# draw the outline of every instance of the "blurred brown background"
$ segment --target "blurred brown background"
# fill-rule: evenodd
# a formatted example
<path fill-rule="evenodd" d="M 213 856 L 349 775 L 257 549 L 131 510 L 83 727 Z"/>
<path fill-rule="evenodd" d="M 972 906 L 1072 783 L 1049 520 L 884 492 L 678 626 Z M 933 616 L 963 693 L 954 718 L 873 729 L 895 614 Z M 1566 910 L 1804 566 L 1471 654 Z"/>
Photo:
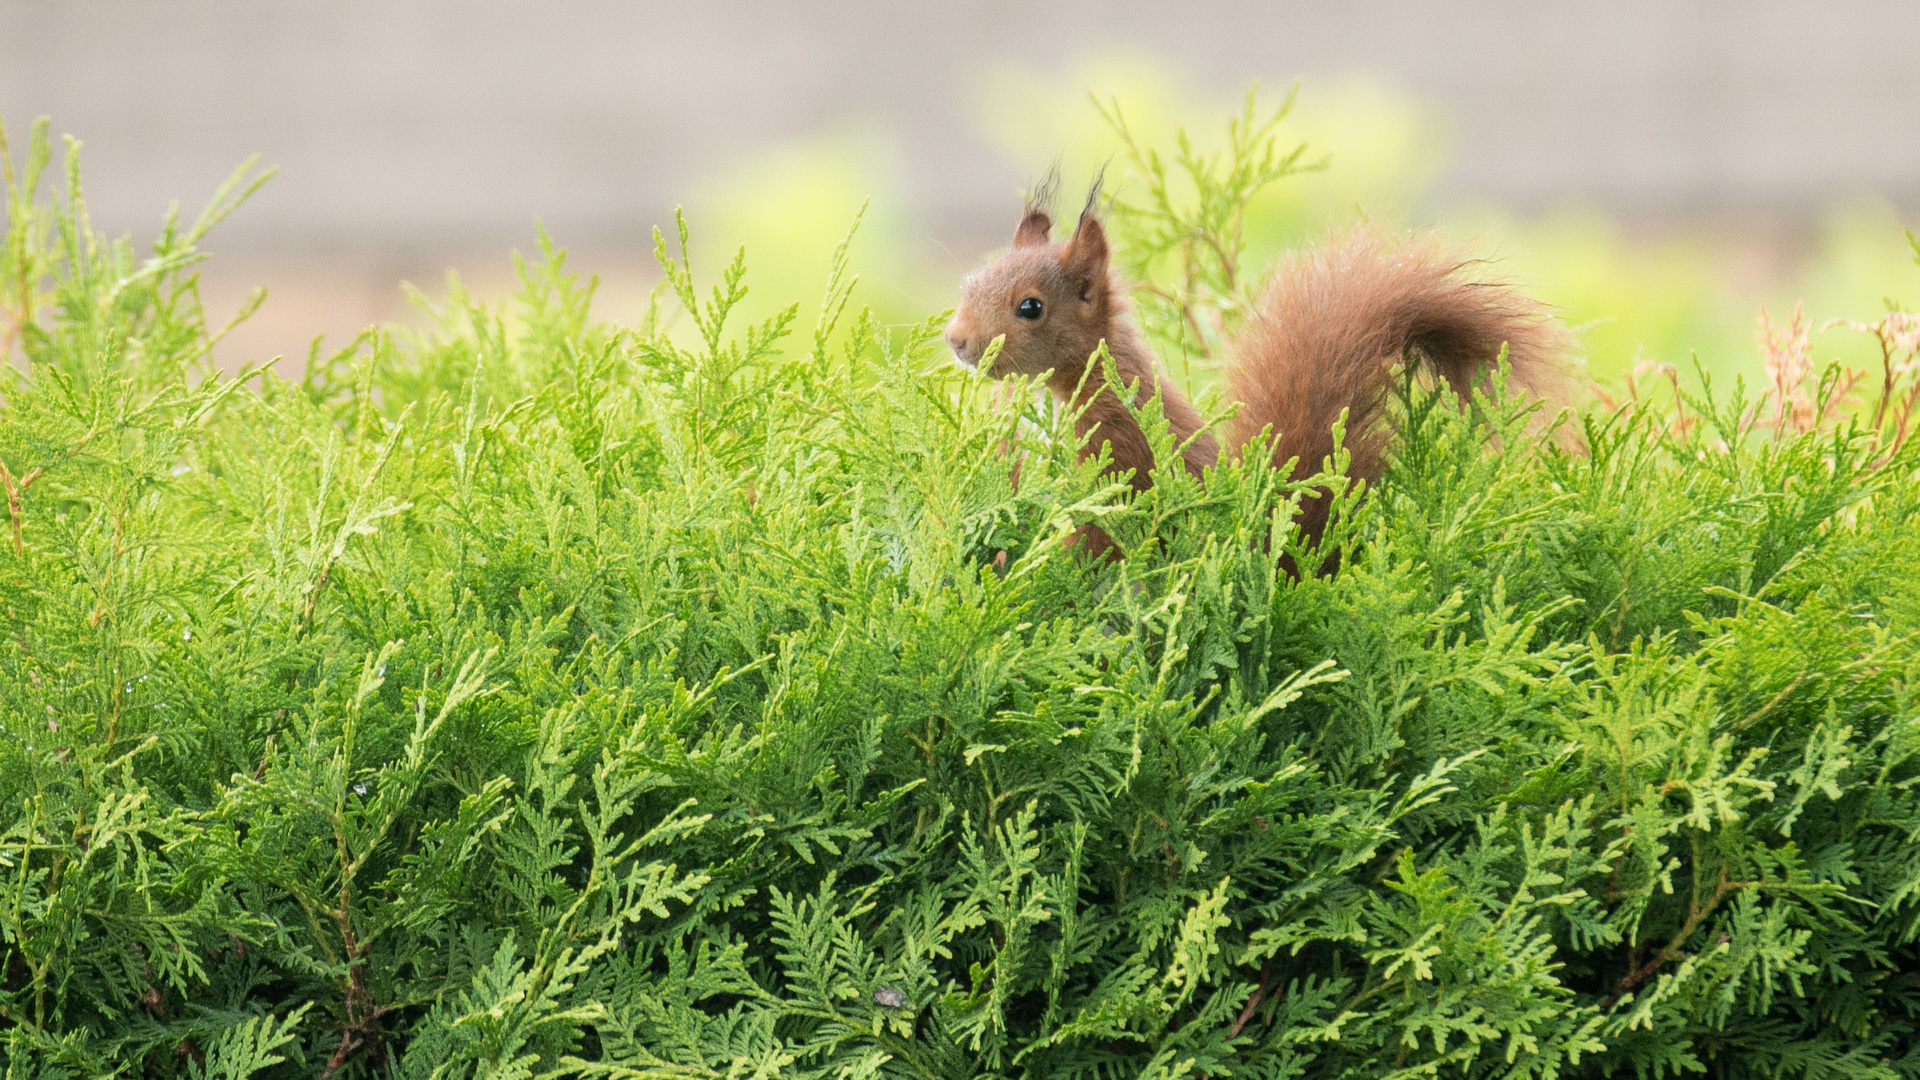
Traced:
<path fill-rule="evenodd" d="M 1550 5 L 1516 0 L 1174 5 L 1115 0 L 1104 3 L 674 3 L 331 0 L 325 2 L 0 0 L 0 111 L 18 140 L 38 113 L 81 138 L 95 224 L 147 240 L 168 200 L 195 211 L 237 161 L 256 152 L 280 175 L 210 241 L 209 299 L 230 309 L 253 283 L 271 286 L 269 305 L 230 345 L 229 355 L 301 350 L 312 333 L 348 334 L 371 321 L 404 316 L 398 281 L 435 282 L 445 266 L 501 277 L 507 247 L 529 248 L 538 218 L 625 302 L 649 280 L 649 228 L 760 147 L 854 129 L 899 147 L 898 212 L 943 262 L 968 262 L 1002 239 L 1010 204 L 1030 173 L 980 133 L 977 103 L 1001 71 L 1055 72 L 1082 55 L 1150 55 L 1177 67 L 1210 94 L 1366 72 L 1439 107 L 1453 147 L 1435 197 L 1533 209 L 1569 202 L 1600 207 L 1635 229 L 1703 224 L 1764 246 L 1793 245 L 1820 206 L 1865 191 L 1908 211 L 1920 206 L 1920 80 L 1912 75 L 1920 8 L 1913 0 L 1673 2 Z"/>

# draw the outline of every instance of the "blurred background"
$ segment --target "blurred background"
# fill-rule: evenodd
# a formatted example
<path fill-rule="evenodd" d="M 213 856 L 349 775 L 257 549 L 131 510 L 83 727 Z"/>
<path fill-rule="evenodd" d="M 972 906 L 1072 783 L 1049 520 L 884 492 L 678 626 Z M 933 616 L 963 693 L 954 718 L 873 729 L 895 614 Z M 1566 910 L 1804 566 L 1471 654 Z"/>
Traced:
<path fill-rule="evenodd" d="M 1595 6 L 1520 0 L 1365 0 L 1348 3 L 888 3 L 343 0 L 261 3 L 236 0 L 0 0 L 0 111 L 18 149 L 37 114 L 79 138 L 95 227 L 149 241 L 169 201 L 195 212 L 237 163 L 255 153 L 280 174 L 208 240 L 205 296 L 220 321 L 258 284 L 270 289 L 265 307 L 221 346 L 222 362 L 303 353 L 316 333 L 340 344 L 372 321 L 417 321 L 400 283 L 440 293 L 449 267 L 482 295 L 511 288 L 510 247 L 531 251 L 541 221 L 580 269 L 601 276 L 600 315 L 637 320 L 654 281 L 651 229 L 687 207 L 698 271 L 710 272 L 746 242 L 757 303 L 817 297 L 833 244 L 870 199 L 854 255 L 864 301 L 893 321 L 917 320 L 952 303 L 960 276 L 1009 235 L 1021 191 L 1058 159 L 1069 191 L 1081 187 L 1116 144 L 1088 94 L 1118 101 L 1140 133 L 1166 146 L 1178 125 L 1213 140 L 1256 80 L 1274 104 L 1299 80 L 1292 130 L 1329 168 L 1280 183 L 1254 214 L 1256 250 L 1273 251 L 1357 216 L 1440 228 L 1483 245 L 1580 325 L 1596 375 L 1613 376 L 1646 359 L 1756 373 L 1755 310 L 1804 300 L 1812 317 L 1874 318 L 1888 301 L 1920 304 L 1920 274 L 1902 231 L 1920 221 L 1920 80 L 1912 76 L 1920 7 L 1911 0 L 1622 0 Z M 1815 352 L 1865 360 L 1872 343 L 1819 338 Z"/>

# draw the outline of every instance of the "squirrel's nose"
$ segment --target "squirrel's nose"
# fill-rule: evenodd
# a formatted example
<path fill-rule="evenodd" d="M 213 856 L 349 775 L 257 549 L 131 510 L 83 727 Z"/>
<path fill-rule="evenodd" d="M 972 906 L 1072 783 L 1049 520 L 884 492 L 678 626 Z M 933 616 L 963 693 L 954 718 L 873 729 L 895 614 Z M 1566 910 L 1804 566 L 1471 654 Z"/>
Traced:
<path fill-rule="evenodd" d="M 955 326 L 949 326 L 945 333 L 945 339 L 956 356 L 965 357 L 968 343 L 968 337 Z"/>

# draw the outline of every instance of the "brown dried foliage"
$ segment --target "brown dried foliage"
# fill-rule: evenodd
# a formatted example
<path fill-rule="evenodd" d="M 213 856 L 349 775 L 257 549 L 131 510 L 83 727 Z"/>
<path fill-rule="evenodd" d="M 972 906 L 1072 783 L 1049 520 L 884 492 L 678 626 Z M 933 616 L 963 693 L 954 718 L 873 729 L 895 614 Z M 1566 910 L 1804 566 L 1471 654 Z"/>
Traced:
<path fill-rule="evenodd" d="M 1836 319 L 1818 325 L 1819 334 L 1842 326 L 1874 337 L 1881 350 L 1881 370 L 1876 384 L 1868 370 L 1835 363 L 1819 364 L 1813 346 L 1815 327 L 1805 314 L 1803 302 L 1796 302 L 1791 318 L 1782 326 L 1763 305 L 1758 313 L 1755 333 L 1768 383 L 1756 398 L 1743 404 L 1732 431 L 1737 440 L 1758 434 L 1775 443 L 1857 421 L 1879 445 L 1872 467 L 1882 467 L 1909 441 L 1920 409 L 1920 315 L 1895 309 L 1872 322 Z M 1624 400 L 1601 394 L 1602 403 L 1613 410 L 1658 410 L 1668 437 L 1685 445 L 1708 427 L 1699 409 L 1706 406 L 1686 393 L 1677 369 L 1671 364 L 1643 360 L 1626 379 Z M 1656 400 L 1641 381 L 1650 374 L 1669 386 L 1663 401 Z M 1722 436 L 1694 452 L 1728 452 L 1727 438 Z"/>

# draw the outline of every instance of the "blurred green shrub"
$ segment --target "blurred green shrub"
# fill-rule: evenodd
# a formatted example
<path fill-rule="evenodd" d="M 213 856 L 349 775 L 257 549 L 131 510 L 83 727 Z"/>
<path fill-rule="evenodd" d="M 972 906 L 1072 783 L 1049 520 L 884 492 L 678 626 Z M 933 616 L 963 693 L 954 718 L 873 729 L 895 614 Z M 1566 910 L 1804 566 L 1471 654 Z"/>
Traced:
<path fill-rule="evenodd" d="M 1630 236 L 1603 212 L 1570 206 L 1523 218 L 1494 208 L 1440 206 L 1431 189 L 1451 156 L 1448 118 L 1439 110 L 1376 80 L 1355 77 L 1307 86 L 1280 131 L 1288 146 L 1305 145 L 1302 165 L 1322 164 L 1262 190 L 1245 205 L 1246 262 L 1254 277 L 1276 254 L 1360 218 L 1437 225 L 1499 260 L 1500 267 L 1559 309 L 1565 322 L 1580 329 L 1592 376 L 1615 389 L 1641 362 L 1673 364 L 1693 387 L 1695 359 L 1720 383 L 1763 378 L 1754 337 L 1759 306 L 1783 315 L 1801 298 L 1818 319 L 1872 320 L 1891 298 L 1910 310 L 1920 305 L 1920 274 L 1910 265 L 1897 214 L 1870 199 L 1834 207 L 1798 254 L 1778 240 L 1758 241 L 1711 232 Z M 751 238 L 760 290 L 771 296 L 797 296 L 825 270 L 821 255 L 866 197 L 875 199 L 851 259 L 864 284 L 858 298 L 887 323 L 904 323 L 950 302 L 980 252 L 958 252 L 959 262 L 922 248 L 901 179 L 900 150 L 876 136 L 842 135 L 754 155 L 717 175 L 693 210 L 720 243 L 695 250 L 702 263 L 723 262 Z M 1236 104 L 1199 92 L 1181 72 L 1147 55 L 1098 55 L 1053 73 L 1007 65 L 982 79 L 977 108 L 979 128 L 1030 179 L 1054 167 L 1075 183 L 1091 177 L 1125 150 L 1102 110 L 1119 112 L 1143 145 L 1171 148 L 1178 131 L 1196 117 L 1232 114 Z M 1815 338 L 1821 357 L 1858 366 L 1875 361 L 1873 342 L 1841 328 Z M 1188 131 L 1199 153 L 1219 150 L 1225 130 L 1208 123 Z M 1116 173 L 1107 191 L 1123 201 L 1140 193 Z M 1007 192 L 1008 235 L 1019 203 Z M 1212 378 L 1204 368 L 1191 374 L 1201 386 Z M 1783 249 L 1794 261 L 1776 265 Z"/>

